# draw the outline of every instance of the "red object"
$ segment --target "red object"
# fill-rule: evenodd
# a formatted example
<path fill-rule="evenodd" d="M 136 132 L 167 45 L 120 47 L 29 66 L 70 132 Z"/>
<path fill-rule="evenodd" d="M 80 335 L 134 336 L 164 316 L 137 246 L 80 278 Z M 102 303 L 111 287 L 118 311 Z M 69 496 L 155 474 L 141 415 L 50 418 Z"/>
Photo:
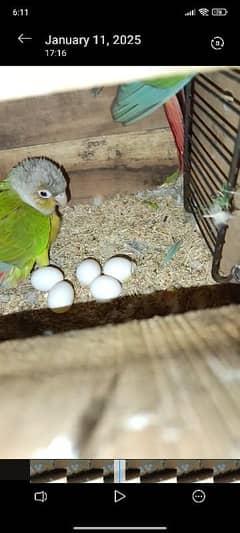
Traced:
<path fill-rule="evenodd" d="M 178 99 L 178 95 L 173 97 L 164 104 L 164 108 L 165 112 L 167 118 L 174 138 L 178 153 L 179 163 L 179 172 L 182 173 L 183 171 L 183 162 L 184 140 L 184 125 L 182 107 L 184 100 L 181 92 Z"/>

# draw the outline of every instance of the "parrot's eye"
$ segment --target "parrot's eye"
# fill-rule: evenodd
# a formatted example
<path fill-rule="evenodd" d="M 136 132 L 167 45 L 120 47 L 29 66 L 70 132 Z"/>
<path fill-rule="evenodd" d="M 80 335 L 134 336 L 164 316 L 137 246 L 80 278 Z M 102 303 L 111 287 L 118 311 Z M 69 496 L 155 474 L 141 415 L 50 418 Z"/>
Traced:
<path fill-rule="evenodd" d="M 42 198 L 50 198 L 52 196 L 50 192 L 47 190 L 42 190 L 38 191 L 39 196 Z"/>

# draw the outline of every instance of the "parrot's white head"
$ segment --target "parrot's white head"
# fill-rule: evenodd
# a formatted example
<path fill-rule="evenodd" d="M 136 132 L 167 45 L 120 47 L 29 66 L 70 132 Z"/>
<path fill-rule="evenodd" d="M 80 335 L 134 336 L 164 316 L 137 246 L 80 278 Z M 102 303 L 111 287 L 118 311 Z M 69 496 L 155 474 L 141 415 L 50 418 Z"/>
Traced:
<path fill-rule="evenodd" d="M 11 169 L 7 177 L 8 180 L 12 187 L 24 202 L 46 215 L 52 214 L 56 210 L 56 205 L 65 206 L 67 202 L 66 188 L 67 184 L 63 173 L 57 164 L 43 157 L 32 157 L 24 160 Z"/>

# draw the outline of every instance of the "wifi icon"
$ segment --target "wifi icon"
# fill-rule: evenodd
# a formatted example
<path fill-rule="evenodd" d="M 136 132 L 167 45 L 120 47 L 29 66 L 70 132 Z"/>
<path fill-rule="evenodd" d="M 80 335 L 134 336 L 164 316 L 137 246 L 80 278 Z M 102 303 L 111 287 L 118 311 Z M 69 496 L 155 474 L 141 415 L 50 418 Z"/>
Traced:
<path fill-rule="evenodd" d="M 204 16 L 209 16 L 209 12 L 210 10 L 206 8 L 202 8 L 198 10 L 201 15 Z"/>

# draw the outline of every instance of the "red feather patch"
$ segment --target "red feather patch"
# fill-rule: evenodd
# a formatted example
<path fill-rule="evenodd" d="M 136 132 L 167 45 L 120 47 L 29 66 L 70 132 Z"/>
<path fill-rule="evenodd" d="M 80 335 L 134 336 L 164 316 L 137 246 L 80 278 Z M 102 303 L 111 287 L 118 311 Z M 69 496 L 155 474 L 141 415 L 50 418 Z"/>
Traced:
<path fill-rule="evenodd" d="M 164 104 L 164 108 L 175 142 L 178 154 L 179 161 L 180 173 L 183 171 L 183 161 L 184 139 L 184 131 L 183 114 L 177 96 L 174 96 Z"/>

